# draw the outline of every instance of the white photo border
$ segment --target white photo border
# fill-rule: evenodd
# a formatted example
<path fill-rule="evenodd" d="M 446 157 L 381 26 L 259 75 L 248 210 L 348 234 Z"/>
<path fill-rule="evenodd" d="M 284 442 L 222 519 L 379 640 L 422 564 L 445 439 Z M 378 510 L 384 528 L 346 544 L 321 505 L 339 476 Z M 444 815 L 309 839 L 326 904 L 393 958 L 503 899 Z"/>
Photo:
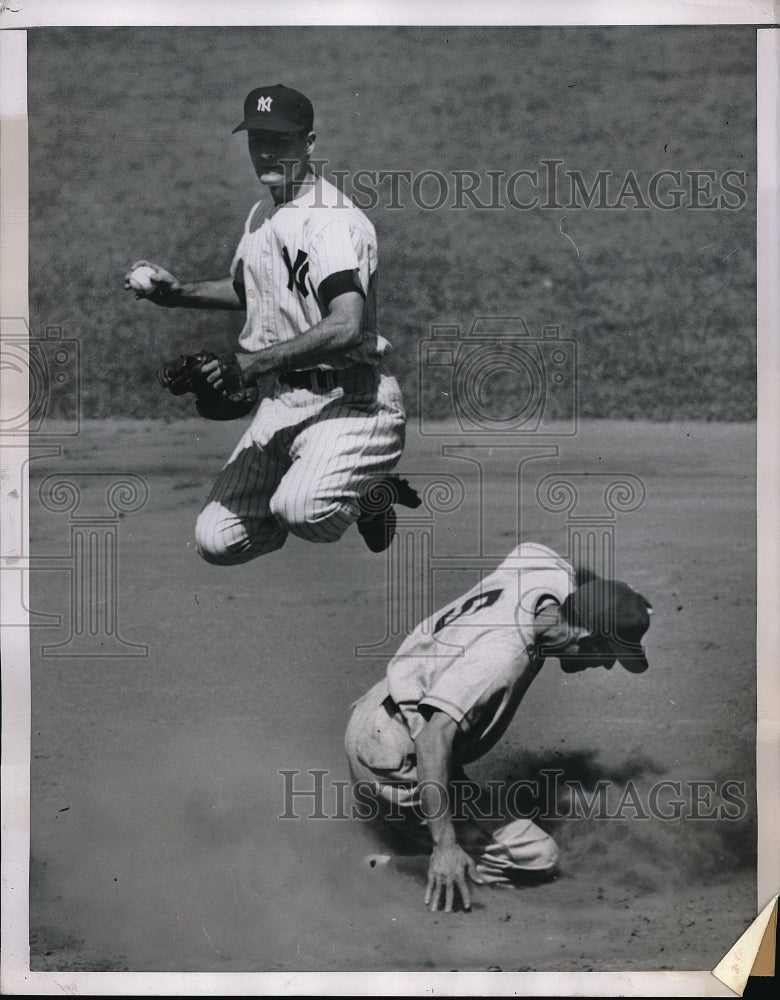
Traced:
<path fill-rule="evenodd" d="M 772 2 L 701 3 L 697 2 L 529 2 L 494 4 L 455 1 L 443 7 L 425 0 L 392 3 L 244 2 L 119 2 L 108 5 L 84 0 L 19 1 L 18 9 L 3 4 L 0 25 L 0 108 L 3 138 L 0 144 L 0 316 L 28 317 L 27 268 L 26 32 L 42 26 L 435 24 L 446 24 L 543 25 L 625 24 L 637 25 L 746 24 L 757 27 L 758 109 L 758 332 L 759 336 L 758 503 L 758 679 L 757 766 L 760 797 L 757 913 L 779 892 L 780 872 L 777 850 L 780 724 L 780 681 L 778 677 L 780 552 L 780 461 L 779 450 L 780 295 L 778 291 L 778 94 L 779 90 L 777 17 Z M 2 892 L 2 992 L 25 995 L 67 992 L 79 995 L 399 995 L 422 994 L 460 996 L 542 995 L 581 996 L 730 996 L 734 993 L 707 972 L 528 973 L 309 973 L 227 974 L 31 972 L 29 966 L 28 915 L 30 715 L 29 638 L 21 628 L 2 634 Z M 28 456 L 24 441 L 15 441 L 13 448 L 0 441 L 0 470 L 17 479 Z M 20 538 L 28 515 L 22 497 L 10 504 L 3 495 L 2 530 Z M 1 371 L 3 411 L 16 412 L 19 383 Z M 3 604 L 20 599 L 7 585 L 10 574 L 0 574 Z"/>

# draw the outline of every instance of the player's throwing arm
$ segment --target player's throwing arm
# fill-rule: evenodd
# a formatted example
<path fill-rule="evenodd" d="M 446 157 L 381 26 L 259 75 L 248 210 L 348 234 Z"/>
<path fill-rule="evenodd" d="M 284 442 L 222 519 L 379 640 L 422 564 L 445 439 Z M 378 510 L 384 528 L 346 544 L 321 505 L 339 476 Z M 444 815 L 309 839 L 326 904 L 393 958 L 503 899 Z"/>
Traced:
<path fill-rule="evenodd" d="M 374 553 L 388 548 L 395 534 L 395 505 L 418 506 L 421 500 L 407 482 L 391 474 L 403 451 L 406 418 L 400 386 L 385 368 L 384 356 L 390 344 L 377 332 L 375 295 L 378 263 L 377 235 L 370 218 L 315 170 L 311 158 L 316 138 L 312 103 L 302 94 L 283 85 L 254 88 L 245 98 L 243 119 L 233 131 L 245 134 L 249 156 L 262 194 L 250 211 L 226 278 L 189 282 L 150 260 L 138 259 L 125 276 L 125 289 L 157 306 L 241 310 L 247 315 L 235 352 L 220 353 L 206 349 L 168 360 L 160 368 L 160 382 L 174 394 L 193 393 L 199 414 L 217 420 L 252 414 L 252 420 L 217 478 L 196 524 L 196 549 L 205 560 L 217 565 L 236 564 L 280 548 L 290 533 L 311 542 L 336 542 L 353 523 Z M 376 494 L 388 497 L 377 505 Z"/>
<path fill-rule="evenodd" d="M 136 299 L 147 299 L 156 305 L 167 307 L 181 307 L 211 309 L 237 310 L 245 308 L 245 301 L 229 276 L 221 279 L 186 282 L 182 282 L 170 272 L 161 266 L 146 260 L 137 260 L 124 277 L 124 289 L 135 293 Z"/>

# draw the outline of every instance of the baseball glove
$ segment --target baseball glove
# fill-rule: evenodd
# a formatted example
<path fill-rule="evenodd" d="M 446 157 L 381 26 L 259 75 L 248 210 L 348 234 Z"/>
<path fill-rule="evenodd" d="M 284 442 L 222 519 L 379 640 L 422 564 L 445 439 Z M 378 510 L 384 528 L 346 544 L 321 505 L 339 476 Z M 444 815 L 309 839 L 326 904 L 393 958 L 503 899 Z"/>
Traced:
<path fill-rule="evenodd" d="M 158 371 L 159 383 L 174 395 L 194 394 L 197 412 L 205 418 L 215 420 L 233 420 L 247 415 L 255 406 L 259 397 L 259 391 L 256 385 L 246 385 L 235 354 L 231 353 L 219 355 L 204 349 L 193 355 L 181 355 L 165 363 Z M 219 363 L 223 386 L 217 390 L 203 372 L 204 365 L 215 360 Z"/>

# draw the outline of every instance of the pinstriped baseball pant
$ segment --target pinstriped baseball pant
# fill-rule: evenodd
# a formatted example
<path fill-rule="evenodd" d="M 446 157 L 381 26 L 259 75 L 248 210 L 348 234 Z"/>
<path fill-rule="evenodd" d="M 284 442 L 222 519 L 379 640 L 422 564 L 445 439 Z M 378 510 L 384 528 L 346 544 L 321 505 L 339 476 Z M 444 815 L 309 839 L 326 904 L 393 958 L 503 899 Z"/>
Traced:
<path fill-rule="evenodd" d="M 197 552 L 208 562 L 219 565 L 242 563 L 280 548 L 290 532 L 311 542 L 332 542 L 338 540 L 359 515 L 358 500 L 362 489 L 375 475 L 390 471 L 399 461 L 404 446 L 405 416 L 400 388 L 395 379 L 364 366 L 349 375 L 344 385 L 327 392 L 279 387 L 274 396 L 263 399 L 252 422 L 218 476 L 195 526 Z"/>

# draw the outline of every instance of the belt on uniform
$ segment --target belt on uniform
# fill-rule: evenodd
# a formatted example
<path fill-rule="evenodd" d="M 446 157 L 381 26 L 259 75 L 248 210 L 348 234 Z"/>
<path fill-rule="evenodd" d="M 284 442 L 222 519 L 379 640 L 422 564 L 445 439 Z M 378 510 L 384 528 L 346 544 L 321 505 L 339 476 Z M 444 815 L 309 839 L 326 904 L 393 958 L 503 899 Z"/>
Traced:
<path fill-rule="evenodd" d="M 328 392 L 339 386 L 343 386 L 350 377 L 354 377 L 362 366 L 355 365 L 343 370 L 317 369 L 284 372 L 277 375 L 278 382 L 292 388 L 304 388 L 316 392 Z"/>
<path fill-rule="evenodd" d="M 400 710 L 398 706 L 391 696 L 389 694 L 383 699 L 382 706 L 390 717 L 394 717 L 396 714 L 400 714 Z"/>

